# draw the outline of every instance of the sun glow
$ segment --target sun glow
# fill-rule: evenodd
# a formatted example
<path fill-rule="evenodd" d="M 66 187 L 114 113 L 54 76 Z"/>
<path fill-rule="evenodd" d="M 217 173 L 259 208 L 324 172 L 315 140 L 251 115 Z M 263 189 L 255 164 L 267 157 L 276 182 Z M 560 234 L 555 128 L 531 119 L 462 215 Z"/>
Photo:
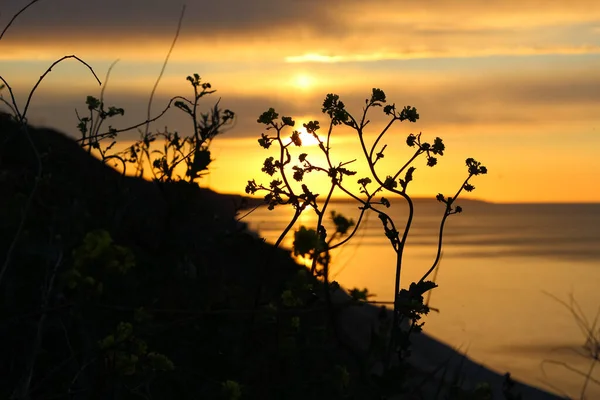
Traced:
<path fill-rule="evenodd" d="M 307 91 L 311 89 L 315 84 L 315 80 L 312 76 L 305 74 L 298 74 L 293 77 L 292 82 L 292 86 L 303 91 Z"/>
<path fill-rule="evenodd" d="M 302 147 L 313 146 L 319 146 L 319 140 L 325 145 L 326 138 L 318 134 L 318 139 L 312 134 L 307 132 L 303 125 L 309 121 L 303 120 L 297 120 L 295 125 L 294 130 L 299 132 L 299 137 L 302 143 Z"/>

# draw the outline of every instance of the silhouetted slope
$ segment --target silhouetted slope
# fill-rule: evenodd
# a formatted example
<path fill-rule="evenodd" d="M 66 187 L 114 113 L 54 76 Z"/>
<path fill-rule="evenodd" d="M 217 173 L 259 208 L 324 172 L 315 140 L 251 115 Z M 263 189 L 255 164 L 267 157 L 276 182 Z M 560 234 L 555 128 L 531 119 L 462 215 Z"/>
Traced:
<path fill-rule="evenodd" d="M 165 395 L 171 388 L 184 391 L 174 398 L 196 398 L 200 392 L 220 393 L 220 382 L 229 379 L 251 382 L 256 378 L 242 376 L 240 363 L 255 363 L 258 372 L 262 361 L 267 366 L 269 360 L 246 341 L 256 340 L 249 327 L 250 312 L 236 312 L 252 309 L 259 279 L 264 277 L 261 304 L 278 300 L 286 281 L 295 276 L 299 268 L 284 250 L 277 251 L 243 230 L 234 220 L 235 209 L 242 199 L 238 196 L 225 196 L 184 183 L 159 184 L 135 178 L 124 177 L 87 153 L 72 140 L 53 130 L 28 127 L 27 131 L 42 160 L 42 175 L 11 263 L 0 287 L 0 336 L 12 339 L 1 342 L 0 374 L 7 377 L 0 386 L 0 398 L 7 397 L 27 370 L 27 352 L 33 342 L 45 285 L 59 254 L 63 256 L 56 275 L 60 277 L 74 266 L 73 252 L 82 242 L 87 233 L 99 229 L 108 231 L 116 243 L 133 250 L 137 265 L 123 276 L 100 272 L 104 285 L 102 296 L 92 296 L 80 287 L 69 289 L 58 277 L 48 306 L 57 310 L 50 314 L 45 326 L 54 326 L 45 335 L 51 344 L 45 362 L 38 362 L 35 367 L 47 373 L 70 353 L 68 343 L 76 340 L 81 359 L 98 357 L 97 342 L 111 332 L 120 321 L 132 321 L 133 308 L 142 307 L 156 311 L 153 323 L 160 333 L 149 335 L 149 340 L 180 367 L 199 365 L 207 376 L 199 387 L 195 378 L 166 373 L 175 382 L 156 391 Z M 27 197 L 33 188 L 37 172 L 37 159 L 25 134 L 7 115 L 0 115 L 0 167 L 2 179 L 0 249 L 3 261 L 23 214 Z M 105 372 L 99 365 L 86 368 L 88 390 L 102 390 L 109 384 L 99 378 Z M 53 330 L 64 321 L 69 340 L 57 339 Z M 250 350 L 238 362 L 231 352 L 240 351 L 240 346 Z M 266 256 L 273 256 L 270 270 L 264 272 Z M 73 379 L 77 368 L 73 365 L 68 380 Z M 188 326 L 200 323 L 203 328 Z"/>

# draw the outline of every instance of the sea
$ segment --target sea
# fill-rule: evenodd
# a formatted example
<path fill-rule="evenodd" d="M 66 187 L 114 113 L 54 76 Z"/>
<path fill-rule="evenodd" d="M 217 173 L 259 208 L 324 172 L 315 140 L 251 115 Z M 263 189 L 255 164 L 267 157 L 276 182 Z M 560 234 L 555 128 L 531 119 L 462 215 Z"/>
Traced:
<path fill-rule="evenodd" d="M 433 310 L 424 320 L 426 333 L 489 368 L 501 373 L 510 372 L 515 379 L 570 398 L 600 399 L 600 336 L 600 208 L 600 204 L 500 204 L 471 200 L 457 201 L 464 212 L 449 216 L 444 228 L 442 254 L 438 267 L 431 276 L 439 286 L 430 292 L 429 305 Z M 367 211 L 350 241 L 332 251 L 331 278 L 347 289 L 366 288 L 374 301 L 393 302 L 396 254 L 385 236 L 381 221 L 373 211 Z M 416 199 L 414 217 L 406 244 L 402 263 L 401 284 L 403 288 L 416 281 L 433 265 L 436 256 L 440 226 L 445 206 L 434 200 Z M 271 211 L 262 206 L 243 218 L 250 228 L 273 244 L 293 217 L 293 210 L 288 206 L 280 206 Z M 408 207 L 403 199 L 395 199 L 386 211 L 395 222 L 397 229 L 402 232 L 407 221 Z M 329 204 L 326 213 L 334 211 L 357 222 L 361 211 L 357 202 L 335 201 Z M 307 209 L 281 244 L 290 249 L 293 242 L 293 231 L 303 225 L 315 228 L 317 216 Z M 328 230 L 333 233 L 333 226 L 328 216 Z M 309 260 L 297 259 L 308 266 Z"/>

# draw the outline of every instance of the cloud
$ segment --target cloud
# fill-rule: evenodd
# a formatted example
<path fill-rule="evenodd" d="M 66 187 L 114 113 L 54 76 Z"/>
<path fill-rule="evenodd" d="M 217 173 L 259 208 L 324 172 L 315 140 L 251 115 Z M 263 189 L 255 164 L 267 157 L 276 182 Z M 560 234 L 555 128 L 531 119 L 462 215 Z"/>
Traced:
<path fill-rule="evenodd" d="M 37 3 L 19 18 L 12 29 L 14 36 L 46 34 L 57 35 L 76 34 L 89 39 L 101 35 L 111 38 L 129 36 L 147 38 L 164 34 L 164 27 L 170 28 L 179 16 L 182 6 L 188 4 L 185 19 L 187 30 L 190 34 L 201 34 L 210 36 L 235 32 L 242 33 L 265 33 L 292 24 L 316 27 L 326 19 L 332 17 L 333 10 L 316 0 L 293 1 L 263 0 L 252 2 L 237 0 L 225 0 L 209 2 L 197 0 L 185 1 L 177 0 L 166 2 L 162 0 L 105 0 L 101 2 L 91 2 L 75 0 L 50 0 Z M 18 10 L 24 3 L 17 0 L 8 0 L 4 13 L 3 20 Z M 314 16 L 308 17 L 311 10 L 318 10 L 319 19 Z"/>
<path fill-rule="evenodd" d="M 247 33 L 265 33 L 286 28 L 301 35 L 311 31 L 323 36 L 345 36 L 355 32 L 378 31 L 387 27 L 400 27 L 426 35 L 439 37 L 462 32 L 478 35 L 493 33 L 506 33 L 508 29 L 527 29 L 532 27 L 579 23 L 586 21 L 598 21 L 600 6 L 597 2 L 586 0 L 560 1 L 522 0 L 516 7 L 513 0 L 482 2 L 478 0 L 464 0 L 458 3 L 452 0 L 434 0 L 426 2 L 407 2 L 403 0 L 375 0 L 367 3 L 357 0 L 260 0 L 251 2 L 243 0 L 225 0 L 210 2 L 195 0 L 166 2 L 162 0 L 105 0 L 101 2 L 85 2 L 78 0 L 46 0 L 36 4 L 20 17 L 12 29 L 18 33 L 34 31 L 51 35 L 62 32 L 69 32 L 91 37 L 96 35 L 117 36 L 125 33 L 145 37 L 161 34 L 161 28 L 172 26 L 172 20 L 176 20 L 183 5 L 187 3 L 186 27 L 193 34 Z M 7 21 L 24 3 L 18 0 L 4 0 L 2 20 Z"/>
<path fill-rule="evenodd" d="M 598 52 L 600 40 L 589 25 L 600 22 L 600 3 L 582 0 L 568 2 L 528 0 L 520 1 L 517 8 L 512 0 L 488 2 L 465 0 L 458 3 L 450 0 L 433 0 L 428 2 L 335 0 L 325 2 L 316 0 L 227 0 L 212 2 L 189 1 L 181 37 L 173 57 L 177 59 L 247 61 L 251 60 L 326 61 L 367 61 L 391 59 L 451 57 L 477 57 L 501 54 L 510 55 L 537 54 L 570 54 Z M 172 38 L 183 1 L 142 0 L 89 2 L 77 0 L 46 0 L 36 4 L 19 18 L 3 40 L 0 58 L 9 59 L 33 57 L 55 58 L 57 53 L 83 51 L 95 57 L 153 59 L 163 57 L 165 50 Z M 7 0 L 1 21 L 6 21 L 23 3 L 16 0 Z"/>
<path fill-rule="evenodd" d="M 600 86 L 600 73 L 591 65 L 588 70 L 538 71 L 534 69 L 515 75 L 508 72 L 492 72 L 478 76 L 465 76 L 459 73 L 450 74 L 442 78 L 429 78 L 430 74 L 416 75 L 405 80 L 383 79 L 378 86 L 385 90 L 389 103 L 394 102 L 400 107 L 408 104 L 418 108 L 421 118 L 416 125 L 402 125 L 402 130 L 421 130 L 432 133 L 444 131 L 468 132 L 512 131 L 517 136 L 524 132 L 544 134 L 551 128 L 561 127 L 566 131 L 573 130 L 575 125 L 583 123 L 590 125 L 600 122 L 596 109 L 600 101 L 600 92 L 594 89 Z M 202 102 L 201 109 L 207 109 L 221 97 L 220 105 L 237 113 L 238 119 L 236 126 L 227 134 L 231 137 L 258 137 L 264 128 L 255 122 L 259 115 L 273 106 L 280 114 L 320 120 L 323 126 L 326 119 L 321 112 L 321 105 L 326 92 L 338 93 L 352 113 L 358 113 L 370 93 L 370 86 L 363 82 L 353 86 L 340 85 L 334 91 L 324 88 L 297 96 L 265 91 L 239 92 L 232 90 L 235 84 L 229 87 L 213 86 L 219 91 Z M 73 133 L 77 122 L 73 109 L 84 110 L 85 95 L 99 95 L 99 89 L 90 84 L 86 92 L 80 88 L 61 95 L 53 85 L 42 86 L 33 99 L 30 120 L 35 123 L 54 126 Z M 110 123 L 121 128 L 144 120 L 150 85 L 143 91 L 131 90 L 113 83 L 108 86 L 105 95 L 106 104 L 125 108 L 126 114 Z M 177 110 L 172 110 L 153 126 L 160 129 L 166 127 L 183 132 L 189 128 L 189 121 Z M 186 95 L 189 90 L 185 85 L 177 86 L 165 85 L 154 100 L 153 116 L 168 104 L 168 95 Z M 373 130 L 384 122 L 385 118 L 377 109 L 370 114 Z M 24 90 L 18 97 L 24 99 Z M 133 132 L 131 138 L 137 137 L 137 133 Z"/>
<path fill-rule="evenodd" d="M 352 62 L 370 62 L 390 60 L 402 60 L 436 58 L 466 58 L 496 56 L 519 56 L 542 55 L 569 55 L 592 54 L 600 54 L 600 45 L 584 45 L 571 47 L 557 46 L 527 47 L 528 46 L 515 47 L 479 49 L 453 49 L 420 51 L 416 51 L 409 49 L 399 52 L 393 52 L 383 53 L 379 52 L 366 54 L 330 55 L 323 55 L 316 53 L 310 53 L 285 57 L 285 61 L 291 63 L 329 63 Z"/>

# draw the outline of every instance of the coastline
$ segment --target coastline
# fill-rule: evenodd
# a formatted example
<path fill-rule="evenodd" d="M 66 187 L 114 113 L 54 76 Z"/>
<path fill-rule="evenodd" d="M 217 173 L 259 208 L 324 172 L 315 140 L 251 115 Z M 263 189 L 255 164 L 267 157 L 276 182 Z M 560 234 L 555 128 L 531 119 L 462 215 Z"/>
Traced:
<path fill-rule="evenodd" d="M 483 382 L 489 384 L 494 399 L 504 399 L 502 391 L 505 375 L 491 369 L 437 339 L 433 338 L 424 331 L 419 334 L 413 334 L 411 338 L 413 349 L 409 362 L 418 372 L 425 383 L 421 386 L 423 398 L 430 398 L 435 395 L 440 384 L 445 385 L 447 389 L 452 383 L 454 379 L 458 378 L 461 389 L 473 389 Z M 344 308 L 338 316 L 339 327 L 344 336 L 357 351 L 366 356 L 373 333 L 379 333 L 381 308 L 370 304 Z M 565 398 L 537 387 L 532 386 L 519 381 L 519 376 L 511 377 L 515 383 L 513 393 L 522 395 L 523 400 L 556 400 Z M 350 297 L 345 289 L 341 288 L 333 293 L 332 299 L 334 304 L 342 304 L 349 301 Z M 381 362 L 376 362 L 370 372 L 377 375 L 382 369 Z M 386 309 L 387 318 L 392 318 L 392 309 Z"/>
<path fill-rule="evenodd" d="M 502 390 L 506 371 L 502 373 L 495 371 L 484 364 L 476 361 L 440 340 L 428 335 L 426 329 L 421 333 L 412 335 L 413 350 L 409 362 L 419 373 L 420 377 L 427 382 L 422 387 L 424 398 L 434 398 L 441 383 L 449 387 L 457 376 L 461 383 L 460 388 L 467 390 L 472 390 L 480 384 L 485 383 L 489 384 L 494 399 L 505 399 Z M 371 304 L 364 304 L 360 306 L 344 307 L 338 316 L 339 328 L 350 345 L 364 357 L 368 357 L 369 346 L 374 333 L 381 333 L 379 328 L 382 308 Z M 513 394 L 521 393 L 523 400 L 553 400 L 566 398 L 537 387 L 519 381 L 519 376 L 510 376 L 515 383 Z M 335 305 L 341 305 L 348 302 L 351 298 L 345 288 L 341 286 L 339 290 L 332 292 L 332 300 Z M 246 201 L 247 207 L 241 208 L 240 211 L 248 211 L 253 208 L 264 204 L 261 198 L 242 196 L 240 201 Z M 381 373 L 382 367 L 381 362 L 374 362 L 370 373 L 377 375 Z M 436 203 L 436 199 L 419 198 L 418 201 Z M 393 311 L 386 307 L 386 316 L 391 320 Z M 250 234 L 260 237 L 259 233 L 253 230 L 246 229 Z M 224 198 L 233 198 L 237 195 L 224 194 Z M 483 201 L 469 200 L 473 202 L 488 203 Z M 413 382 L 417 385 L 421 382 Z"/>

